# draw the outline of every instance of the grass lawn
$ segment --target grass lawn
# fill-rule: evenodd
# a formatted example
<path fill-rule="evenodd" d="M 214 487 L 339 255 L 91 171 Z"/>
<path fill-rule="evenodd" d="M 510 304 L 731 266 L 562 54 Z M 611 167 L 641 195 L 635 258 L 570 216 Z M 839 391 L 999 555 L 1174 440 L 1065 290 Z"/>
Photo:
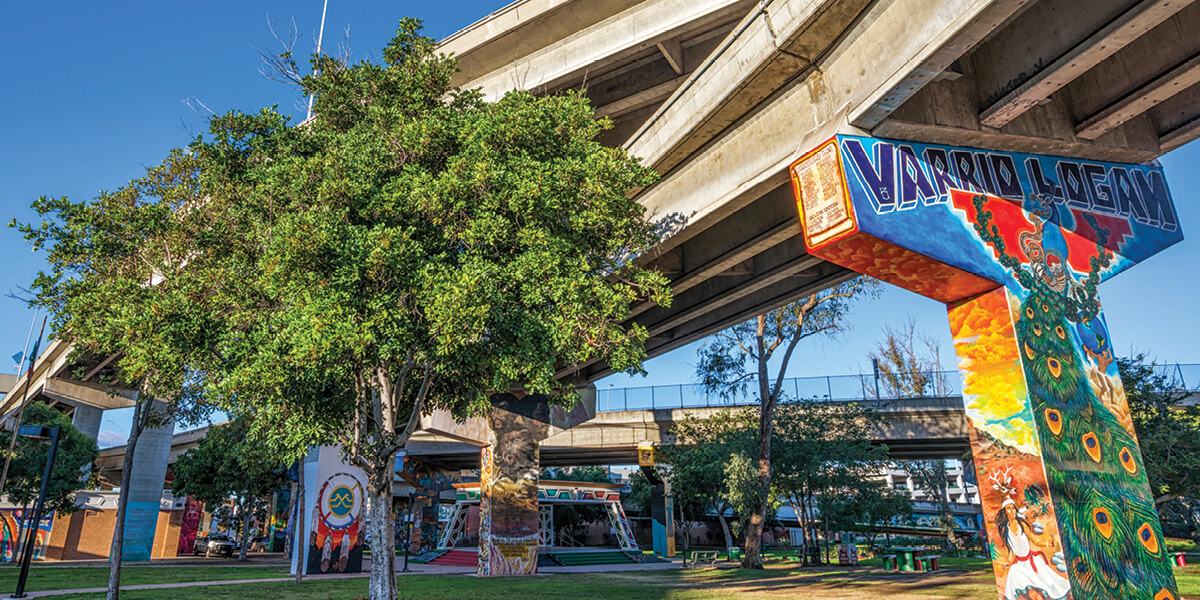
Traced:
<path fill-rule="evenodd" d="M 538 600 L 573 596 L 619 598 L 623 600 L 761 600 L 783 598 L 806 600 L 878 600 L 882 598 L 908 600 L 994 600 L 995 586 L 989 563 L 981 559 L 946 559 L 942 570 L 934 573 L 902 573 L 880 571 L 871 560 L 858 569 L 831 567 L 800 568 L 788 563 L 775 564 L 762 571 L 727 569 L 672 570 L 611 573 L 555 574 L 534 577 L 482 579 L 463 575 L 409 575 L 398 578 L 400 598 L 440 600 Z M 207 600 L 283 600 L 360 600 L 366 596 L 366 578 L 310 580 L 298 587 L 289 582 L 214 586 L 202 588 L 122 591 L 123 600 L 165 600 L 186 597 L 203 597 Z M 128 584 L 172 580 L 259 578 L 281 576 L 274 568 L 188 567 L 164 569 L 160 567 L 130 567 Z M 63 582 L 58 587 L 91 587 L 99 585 L 90 573 L 76 573 L 97 569 L 87 567 L 64 569 L 36 569 L 42 577 L 36 580 L 44 584 L 52 576 Z M 1200 599 L 1200 565 L 1176 571 L 1183 596 Z M 0 592 L 7 593 L 15 582 L 15 570 L 0 570 Z M 63 597 L 69 600 L 92 600 L 104 597 L 100 594 L 76 594 Z"/>
<path fill-rule="evenodd" d="M 287 567 L 221 566 L 165 566 L 123 566 L 121 584 L 126 585 L 205 581 L 278 578 L 288 576 Z M 26 591 L 36 591 L 103 587 L 107 586 L 109 571 L 108 566 L 68 566 L 64 567 L 33 565 L 26 586 Z M 0 596 L 6 597 L 15 589 L 19 575 L 18 567 L 0 567 Z"/>

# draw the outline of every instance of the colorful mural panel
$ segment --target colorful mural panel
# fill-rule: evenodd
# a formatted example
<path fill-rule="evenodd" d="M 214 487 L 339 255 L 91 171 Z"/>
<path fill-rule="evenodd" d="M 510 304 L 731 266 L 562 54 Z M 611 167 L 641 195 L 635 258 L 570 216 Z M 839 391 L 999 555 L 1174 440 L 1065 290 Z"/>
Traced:
<path fill-rule="evenodd" d="M 19 552 L 24 533 L 23 528 L 27 525 L 26 521 L 32 519 L 32 511 L 27 511 L 23 509 L 0 510 L 0 563 L 7 562 L 15 562 L 20 560 Z M 44 557 L 49 543 L 54 515 L 51 513 L 42 517 L 36 532 L 33 559 L 37 560 Z"/>
<path fill-rule="evenodd" d="M 180 526 L 179 541 L 177 547 L 177 556 L 192 555 L 195 542 L 203 516 L 203 503 L 187 497 L 184 507 L 184 512 Z"/>
<path fill-rule="evenodd" d="M 843 170 L 821 180 L 842 182 L 856 227 L 809 249 L 814 255 L 947 302 L 971 429 L 972 445 L 1000 597 L 1007 599 L 1176 599 L 1178 595 L 1097 295 L 1097 284 L 1183 238 L 1161 169 L 1151 166 L 1114 164 L 838 136 L 839 160 L 822 163 Z M 802 164 L 792 166 L 801 213 L 807 208 Z M 992 291 L 953 286 L 966 275 L 990 282 Z M 813 193 L 823 197 L 836 195 L 823 186 Z"/>
<path fill-rule="evenodd" d="M 308 540 L 304 564 L 306 574 L 335 573 L 356 573 L 362 570 L 364 524 L 365 474 L 359 469 L 343 463 L 340 446 L 325 446 L 313 451 L 320 453 L 316 462 L 315 477 L 306 477 L 305 506 L 308 524 Z"/>
<path fill-rule="evenodd" d="M 489 445 L 481 451 L 479 575 L 528 575 L 537 573 L 539 537 L 538 506 L 539 452 L 538 442 L 546 437 L 549 406 L 544 402 L 523 402 L 508 394 L 502 394 L 493 399 L 493 409 L 489 417 Z"/>

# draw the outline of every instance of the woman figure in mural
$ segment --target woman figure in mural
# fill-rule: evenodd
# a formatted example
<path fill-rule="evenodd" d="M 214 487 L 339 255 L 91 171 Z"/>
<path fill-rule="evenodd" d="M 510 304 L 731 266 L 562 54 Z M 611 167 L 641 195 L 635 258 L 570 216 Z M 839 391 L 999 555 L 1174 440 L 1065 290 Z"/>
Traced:
<path fill-rule="evenodd" d="M 1070 594 L 1070 582 L 1059 572 L 1059 565 L 1066 565 L 1061 551 L 1055 553 L 1050 562 L 1035 542 L 1044 530 L 1040 523 L 1031 523 L 1025 516 L 1025 508 L 1018 509 L 1013 499 L 1005 499 L 996 518 L 996 526 L 1001 535 L 1003 543 L 1014 559 L 1007 572 L 1004 594 L 1006 600 L 1026 599 L 1031 600 L 1061 600 Z"/>

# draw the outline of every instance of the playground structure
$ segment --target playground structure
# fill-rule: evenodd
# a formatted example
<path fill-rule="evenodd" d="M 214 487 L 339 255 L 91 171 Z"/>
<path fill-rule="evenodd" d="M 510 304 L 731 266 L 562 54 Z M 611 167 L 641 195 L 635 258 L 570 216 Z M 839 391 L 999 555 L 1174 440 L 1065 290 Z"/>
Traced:
<path fill-rule="evenodd" d="M 539 547 L 548 549 L 554 546 L 555 532 L 553 527 L 555 506 L 566 504 L 586 504 L 603 506 L 618 547 L 626 551 L 640 551 L 621 504 L 619 490 L 621 485 L 590 482 L 545 481 L 538 484 L 538 514 L 537 541 Z M 458 483 L 453 486 L 458 493 L 450 521 L 440 537 L 437 548 L 441 550 L 451 550 L 461 540 L 468 535 L 468 519 L 474 507 L 477 514 L 481 499 L 480 485 L 476 483 Z"/>

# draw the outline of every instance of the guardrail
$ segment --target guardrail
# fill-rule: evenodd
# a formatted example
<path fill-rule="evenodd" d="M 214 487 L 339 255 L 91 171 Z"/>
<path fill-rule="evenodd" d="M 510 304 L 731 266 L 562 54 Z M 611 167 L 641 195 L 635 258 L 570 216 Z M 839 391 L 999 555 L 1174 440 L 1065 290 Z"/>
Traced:
<path fill-rule="evenodd" d="M 910 384 L 899 390 L 885 377 L 877 378 L 872 374 L 787 378 L 782 390 L 787 397 L 819 401 L 858 401 L 929 397 L 962 396 L 961 381 L 958 371 L 937 371 L 920 374 L 915 385 Z M 707 393 L 702 384 L 684 384 L 615 388 L 597 386 L 597 410 L 602 412 L 628 410 L 744 406 L 757 404 L 757 383 L 753 380 L 747 382 L 743 392 L 728 397 Z M 1200 390 L 1200 364 L 1176 364 L 1158 366 L 1161 373 L 1167 376 L 1176 390 L 1196 392 Z"/>

